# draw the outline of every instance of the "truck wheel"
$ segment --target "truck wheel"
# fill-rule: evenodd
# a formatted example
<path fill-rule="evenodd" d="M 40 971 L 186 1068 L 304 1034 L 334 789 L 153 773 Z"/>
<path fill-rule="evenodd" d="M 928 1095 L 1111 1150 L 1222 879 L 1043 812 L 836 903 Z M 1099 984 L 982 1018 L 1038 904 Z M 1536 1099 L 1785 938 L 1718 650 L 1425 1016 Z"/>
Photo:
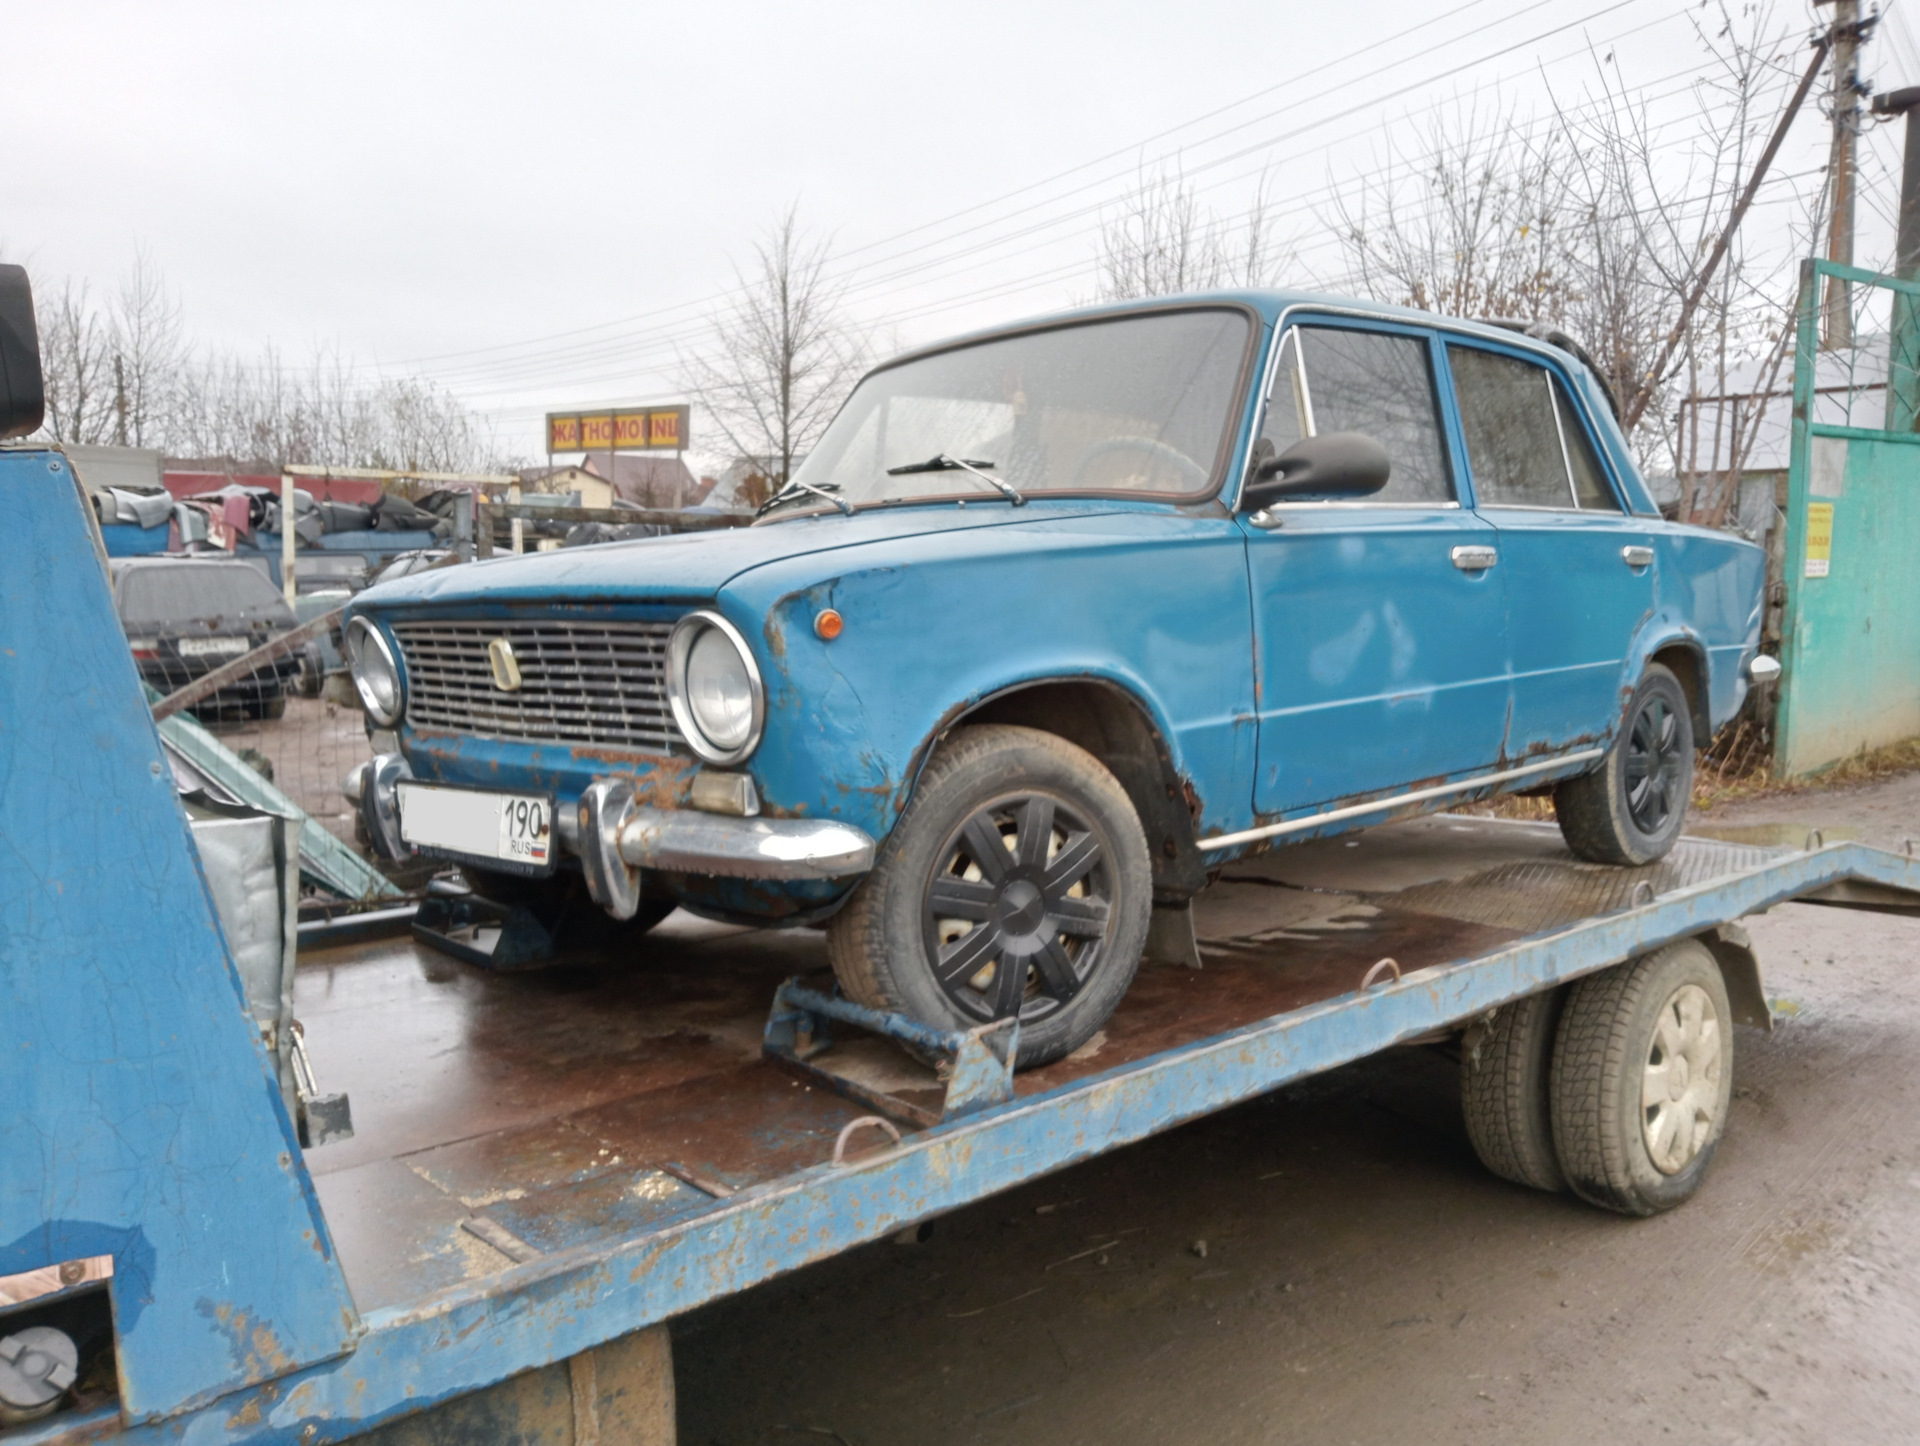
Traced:
<path fill-rule="evenodd" d="M 1554 1193 L 1567 1187 L 1554 1149 L 1549 1095 L 1552 1051 L 1566 991 L 1554 988 L 1501 1007 L 1487 1026 L 1470 1030 L 1462 1051 L 1461 1094 L 1467 1132 L 1477 1154 L 1491 1173 L 1514 1183 Z"/>
<path fill-rule="evenodd" d="M 1573 1191 L 1596 1206 L 1646 1217 L 1681 1204 L 1697 1190 L 1725 1128 L 1733 1068 L 1731 1014 L 1720 969 L 1712 954 L 1696 940 L 1684 940 L 1573 984 L 1559 1023 L 1552 1073 L 1552 1129 L 1561 1167 Z"/>
<path fill-rule="evenodd" d="M 1576 856 L 1599 864 L 1642 865 L 1664 856 L 1679 838 L 1690 799 L 1694 765 L 1694 741 L 1687 697 L 1675 674 L 1660 664 L 1649 664 L 1626 711 L 1624 724 L 1598 770 L 1558 784 L 1554 792 L 1555 811 L 1565 842 Z"/>
<path fill-rule="evenodd" d="M 1113 775 L 1086 751 L 1054 735 L 1026 727 L 987 725 L 959 730 L 937 749 L 899 821 L 881 846 L 876 865 L 829 927 L 829 953 L 840 985 L 855 1001 L 948 1029 L 962 1029 L 1017 1014 L 1022 1022 L 1016 1065 L 1029 1068 L 1061 1058 L 1088 1040 L 1113 1011 L 1131 983 L 1145 944 L 1151 906 L 1151 872 L 1144 834 L 1130 800 Z"/>

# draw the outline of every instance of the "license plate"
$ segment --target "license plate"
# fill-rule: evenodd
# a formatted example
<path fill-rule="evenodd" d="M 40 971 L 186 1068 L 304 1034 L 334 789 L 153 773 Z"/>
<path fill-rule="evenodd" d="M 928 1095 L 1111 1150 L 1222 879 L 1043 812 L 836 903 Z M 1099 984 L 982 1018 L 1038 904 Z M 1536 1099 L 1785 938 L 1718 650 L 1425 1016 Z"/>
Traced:
<path fill-rule="evenodd" d="M 407 842 L 433 853 L 505 863 L 520 871 L 546 872 L 552 867 L 551 846 L 553 803 L 551 796 L 511 794 L 402 781 L 398 786 L 401 835 Z"/>
<path fill-rule="evenodd" d="M 240 638 L 182 638 L 177 641 L 178 652 L 183 656 L 191 657 L 214 656 L 234 657 L 249 651 L 248 640 Z"/>

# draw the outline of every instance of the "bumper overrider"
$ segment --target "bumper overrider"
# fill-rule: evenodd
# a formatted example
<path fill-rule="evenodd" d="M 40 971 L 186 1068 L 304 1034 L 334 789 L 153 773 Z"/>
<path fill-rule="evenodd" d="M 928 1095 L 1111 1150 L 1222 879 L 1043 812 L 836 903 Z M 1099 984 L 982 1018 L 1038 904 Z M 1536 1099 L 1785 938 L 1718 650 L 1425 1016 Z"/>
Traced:
<path fill-rule="evenodd" d="M 591 897 L 617 919 L 633 918 L 639 906 L 641 872 L 649 871 L 781 882 L 851 878 L 872 870 L 875 854 L 875 839 L 856 827 L 831 820 L 736 817 L 690 810 L 665 809 L 637 804 L 630 779 L 602 778 L 586 787 L 575 806 L 556 809 L 557 847 L 579 859 Z M 401 834 L 397 784 L 413 775 L 403 755 L 388 752 L 355 769 L 345 785 L 377 853 L 393 863 L 413 858 L 416 851 Z"/>

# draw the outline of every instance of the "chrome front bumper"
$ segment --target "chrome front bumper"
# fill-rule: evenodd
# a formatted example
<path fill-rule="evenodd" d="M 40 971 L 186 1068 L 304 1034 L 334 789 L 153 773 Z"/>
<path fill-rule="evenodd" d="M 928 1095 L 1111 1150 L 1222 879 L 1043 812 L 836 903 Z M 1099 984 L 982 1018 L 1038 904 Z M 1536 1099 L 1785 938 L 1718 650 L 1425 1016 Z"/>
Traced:
<path fill-rule="evenodd" d="M 556 809 L 555 829 L 561 847 L 580 859 L 593 898 L 617 917 L 631 917 L 638 904 L 640 870 L 773 881 L 822 880 L 858 876 L 873 868 L 876 842 L 861 829 L 829 820 L 739 817 L 638 805 L 629 779 L 599 779 L 584 791 L 576 806 Z M 392 859 L 411 855 L 398 830 L 397 783 L 411 774 L 402 757 L 382 754 L 350 776 L 346 794 L 358 806 L 378 849 Z"/>

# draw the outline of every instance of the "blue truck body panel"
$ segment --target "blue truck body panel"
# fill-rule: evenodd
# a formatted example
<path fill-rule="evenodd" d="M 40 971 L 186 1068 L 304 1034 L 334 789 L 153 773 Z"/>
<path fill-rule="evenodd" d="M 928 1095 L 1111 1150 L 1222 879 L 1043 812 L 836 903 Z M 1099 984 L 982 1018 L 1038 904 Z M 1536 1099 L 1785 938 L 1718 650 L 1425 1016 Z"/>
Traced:
<path fill-rule="evenodd" d="M 154 726 L 93 550 L 85 507 L 66 461 L 52 452 L 0 451 L 0 495 L 12 524 L 0 533 L 0 909 L 0 1276 L 100 1254 L 113 1256 L 123 1401 L 130 1418 L 163 1414 L 352 1350 L 360 1326 L 267 1056 L 250 1018 Z"/>

